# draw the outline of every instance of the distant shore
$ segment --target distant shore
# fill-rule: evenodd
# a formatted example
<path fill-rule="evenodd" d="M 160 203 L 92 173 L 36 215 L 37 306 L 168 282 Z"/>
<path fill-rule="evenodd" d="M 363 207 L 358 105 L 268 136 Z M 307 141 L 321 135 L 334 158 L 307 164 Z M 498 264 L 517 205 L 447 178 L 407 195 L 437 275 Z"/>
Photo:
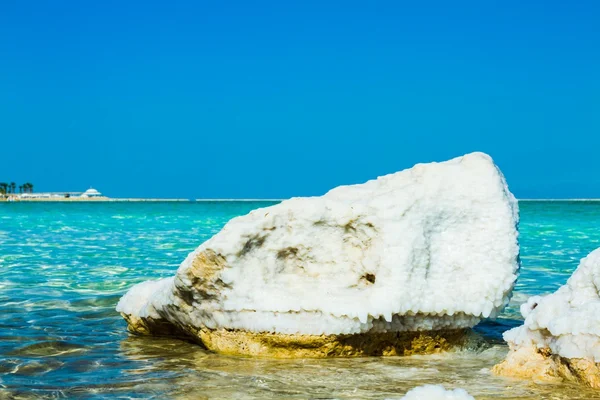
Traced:
<path fill-rule="evenodd" d="M 20 198 L 16 197 L 12 199 L 4 197 L 0 197 L 0 202 L 280 202 L 287 199 L 281 199 L 265 198 L 267 199 L 253 198 L 228 199 L 224 198 L 190 199 L 162 198 L 122 198 L 94 197 L 86 198 L 82 197 L 58 198 Z M 571 199 L 518 199 L 519 202 L 600 202 L 600 198 L 583 199 L 577 198 Z"/>
<path fill-rule="evenodd" d="M 567 198 L 563 199 L 516 199 L 520 202 L 600 202 L 600 198 L 588 198 L 590 199 L 582 198 Z"/>
<path fill-rule="evenodd" d="M 263 199 L 259 198 L 242 198 L 238 199 L 218 198 L 212 199 L 208 198 L 210 199 L 195 199 L 196 202 L 272 202 L 283 201 L 287 199 L 279 199 L 267 198 Z"/>
<path fill-rule="evenodd" d="M 80 197 L 72 197 L 68 198 L 62 197 L 64 198 L 16 198 L 12 199 L 4 198 L 0 198 L 0 202 L 73 202 L 190 202 L 190 199 L 166 199 L 144 198 L 119 198 L 97 197 L 86 198 Z"/>

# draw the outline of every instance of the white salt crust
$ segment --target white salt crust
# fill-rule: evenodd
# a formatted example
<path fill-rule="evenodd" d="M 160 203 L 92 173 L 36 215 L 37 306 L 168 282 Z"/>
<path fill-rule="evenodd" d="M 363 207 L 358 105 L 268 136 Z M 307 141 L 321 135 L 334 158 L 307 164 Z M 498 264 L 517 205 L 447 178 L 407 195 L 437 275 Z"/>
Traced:
<path fill-rule="evenodd" d="M 524 325 L 510 330 L 504 333 L 504 338 L 512 350 L 528 347 L 539 348 L 549 348 L 552 353 L 567 358 L 582 358 L 599 363 L 600 357 L 600 249 L 597 249 L 581 260 L 580 264 L 567 282 L 555 292 L 546 296 L 534 296 L 521 306 L 521 313 L 525 319 Z"/>
<path fill-rule="evenodd" d="M 357 185 L 337 187 L 321 197 L 294 198 L 231 220 L 219 233 L 192 252 L 180 266 L 175 277 L 136 285 L 122 298 L 117 307 L 118 311 L 139 317 L 162 317 L 176 324 L 290 334 L 350 334 L 371 331 L 421 331 L 472 327 L 481 319 L 496 316 L 508 302 L 518 271 L 518 206 L 501 173 L 488 155 L 473 153 L 441 163 L 419 164 L 412 168 Z M 193 285 L 187 273 L 197 255 L 209 250 L 223 257 L 226 266 L 217 276 L 223 287 L 217 296 L 209 299 L 194 289 L 192 307 L 183 303 L 181 292 L 189 292 Z"/>
<path fill-rule="evenodd" d="M 405 396 L 400 399 L 403 400 L 475 400 L 475 398 L 471 396 L 463 389 L 446 390 L 443 386 L 437 385 L 425 385 L 423 386 L 417 387 L 407 392 Z"/>

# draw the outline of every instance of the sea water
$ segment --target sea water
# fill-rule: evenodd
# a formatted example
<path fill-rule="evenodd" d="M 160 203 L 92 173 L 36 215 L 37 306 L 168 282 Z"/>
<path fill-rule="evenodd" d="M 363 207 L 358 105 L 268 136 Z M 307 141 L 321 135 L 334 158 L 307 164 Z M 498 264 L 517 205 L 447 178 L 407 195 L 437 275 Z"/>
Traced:
<path fill-rule="evenodd" d="M 582 258 L 600 245 L 600 202 L 521 202 L 520 234 L 522 270 L 510 305 L 497 321 L 481 323 L 476 329 L 485 339 L 488 346 L 429 356 L 339 359 L 274 360 L 223 356 L 210 353 L 193 344 L 173 339 L 132 336 L 126 332 L 126 323 L 114 309 L 119 298 L 133 284 L 149 279 L 172 276 L 178 265 L 190 251 L 219 231 L 229 219 L 274 202 L 202 202 L 198 203 L 0 203 L 0 398 L 230 398 L 243 399 L 266 398 L 371 399 L 399 398 L 411 388 L 428 383 L 465 388 L 478 399 L 498 398 L 507 399 L 581 399 L 600 398 L 600 393 L 568 384 L 551 384 L 496 377 L 489 370 L 506 355 L 507 349 L 501 338 L 502 332 L 521 323 L 518 306 L 532 295 L 552 292 L 565 282 Z"/>

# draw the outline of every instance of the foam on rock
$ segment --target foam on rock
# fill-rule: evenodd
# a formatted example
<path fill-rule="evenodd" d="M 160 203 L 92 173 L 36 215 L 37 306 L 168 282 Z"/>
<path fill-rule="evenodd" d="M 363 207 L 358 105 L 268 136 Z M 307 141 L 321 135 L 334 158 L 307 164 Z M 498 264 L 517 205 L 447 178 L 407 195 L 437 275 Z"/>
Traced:
<path fill-rule="evenodd" d="M 400 399 L 403 400 L 475 400 L 475 398 L 471 396 L 463 389 L 446 390 L 443 386 L 437 385 L 425 385 L 423 386 L 417 387 L 407 392 L 405 396 Z"/>
<path fill-rule="evenodd" d="M 445 348 L 447 338 L 478 323 L 480 319 L 496 316 L 507 303 L 518 272 L 517 204 L 502 175 L 488 155 L 474 153 L 445 162 L 423 164 L 358 185 L 337 187 L 321 197 L 294 198 L 231 220 L 219 233 L 192 252 L 180 266 L 174 278 L 133 286 L 116 307 L 127 318 L 129 330 L 136 333 L 171 334 L 175 331 L 194 338 L 216 351 L 226 347 L 229 353 L 282 355 L 292 342 L 300 349 L 307 340 L 315 345 L 310 350 L 291 355 L 358 355 L 375 353 L 348 345 L 348 339 L 378 335 L 386 349 L 374 354 L 411 353 L 412 347 L 394 345 L 394 333 L 406 333 L 407 338 L 436 342 L 436 349 Z M 284 341 L 274 354 L 279 338 Z"/>
<path fill-rule="evenodd" d="M 599 248 L 582 260 L 579 266 L 566 283 L 555 292 L 546 296 L 534 296 L 521 306 L 521 313 L 525 319 L 524 325 L 505 332 L 504 337 L 510 347 L 510 351 L 505 361 L 494 367 L 493 371 L 502 375 L 545 380 L 559 380 L 563 379 L 576 382 L 596 388 L 600 388 L 600 251 Z"/>

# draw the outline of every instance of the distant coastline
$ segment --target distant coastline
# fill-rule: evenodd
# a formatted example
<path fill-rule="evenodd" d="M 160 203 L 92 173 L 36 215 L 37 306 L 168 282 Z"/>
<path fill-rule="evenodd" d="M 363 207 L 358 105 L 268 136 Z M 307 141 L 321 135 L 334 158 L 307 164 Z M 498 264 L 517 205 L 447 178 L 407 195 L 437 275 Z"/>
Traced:
<path fill-rule="evenodd" d="M 16 192 L 17 185 L 14 183 L 8 184 L 4 183 L 0 183 L 0 202 L 94 202 L 189 202 L 189 199 L 169 198 L 165 199 L 153 198 L 111 198 L 101 193 L 97 190 L 91 187 L 84 192 L 33 192 L 33 185 L 29 183 L 19 186 L 19 193 Z"/>
<path fill-rule="evenodd" d="M 0 183 L 0 202 L 105 202 L 280 202 L 288 199 L 280 198 L 198 198 L 194 199 L 174 198 L 112 198 L 105 195 L 90 187 L 86 192 L 33 192 L 33 185 L 29 183 L 19 186 L 19 193 L 16 193 L 16 185 L 13 183 L 10 184 Z M 546 199 L 542 198 L 526 198 L 522 199 L 516 199 L 520 202 L 600 202 L 600 198 L 550 198 Z"/>
<path fill-rule="evenodd" d="M 555 199 L 545 199 L 541 198 L 543 199 L 516 199 L 520 202 L 600 202 L 600 198 L 588 198 L 590 199 L 582 198 L 577 198 Z"/>
<path fill-rule="evenodd" d="M 91 202 L 95 203 L 102 202 L 191 202 L 205 203 L 212 202 L 280 202 L 288 199 L 258 198 L 212 198 L 200 199 L 164 198 L 111 198 L 103 196 L 101 197 L 92 197 L 88 198 L 76 197 L 67 198 L 63 197 L 51 198 L 20 198 L 17 196 L 7 198 L 0 197 L 0 203 L 3 202 Z M 579 198 L 571 199 L 516 199 L 520 202 L 600 202 L 600 198 L 583 199 Z"/>
<path fill-rule="evenodd" d="M 287 199 L 280 199 L 264 198 L 266 199 L 258 198 L 245 198 L 237 199 L 233 198 L 229 199 L 225 198 L 217 198 L 213 199 L 195 199 L 196 202 L 272 202 L 283 201 Z"/>
<path fill-rule="evenodd" d="M 110 198 L 106 197 L 86 198 L 72 197 L 74 198 L 4 198 L 0 198 L 0 202 L 91 202 L 95 203 L 102 202 L 189 202 L 192 200 L 186 199 L 170 199 L 148 198 Z"/>
<path fill-rule="evenodd" d="M 38 197 L 26 197 L 18 195 L 13 195 L 6 197 L 0 197 L 0 202 L 95 202 L 93 203 L 102 202 L 280 202 L 286 199 L 261 199 L 257 198 L 247 199 L 221 199 L 217 198 L 213 199 L 194 199 L 172 198 L 112 198 L 104 196 L 87 197 L 79 196 L 70 197 L 60 196 Z"/>

